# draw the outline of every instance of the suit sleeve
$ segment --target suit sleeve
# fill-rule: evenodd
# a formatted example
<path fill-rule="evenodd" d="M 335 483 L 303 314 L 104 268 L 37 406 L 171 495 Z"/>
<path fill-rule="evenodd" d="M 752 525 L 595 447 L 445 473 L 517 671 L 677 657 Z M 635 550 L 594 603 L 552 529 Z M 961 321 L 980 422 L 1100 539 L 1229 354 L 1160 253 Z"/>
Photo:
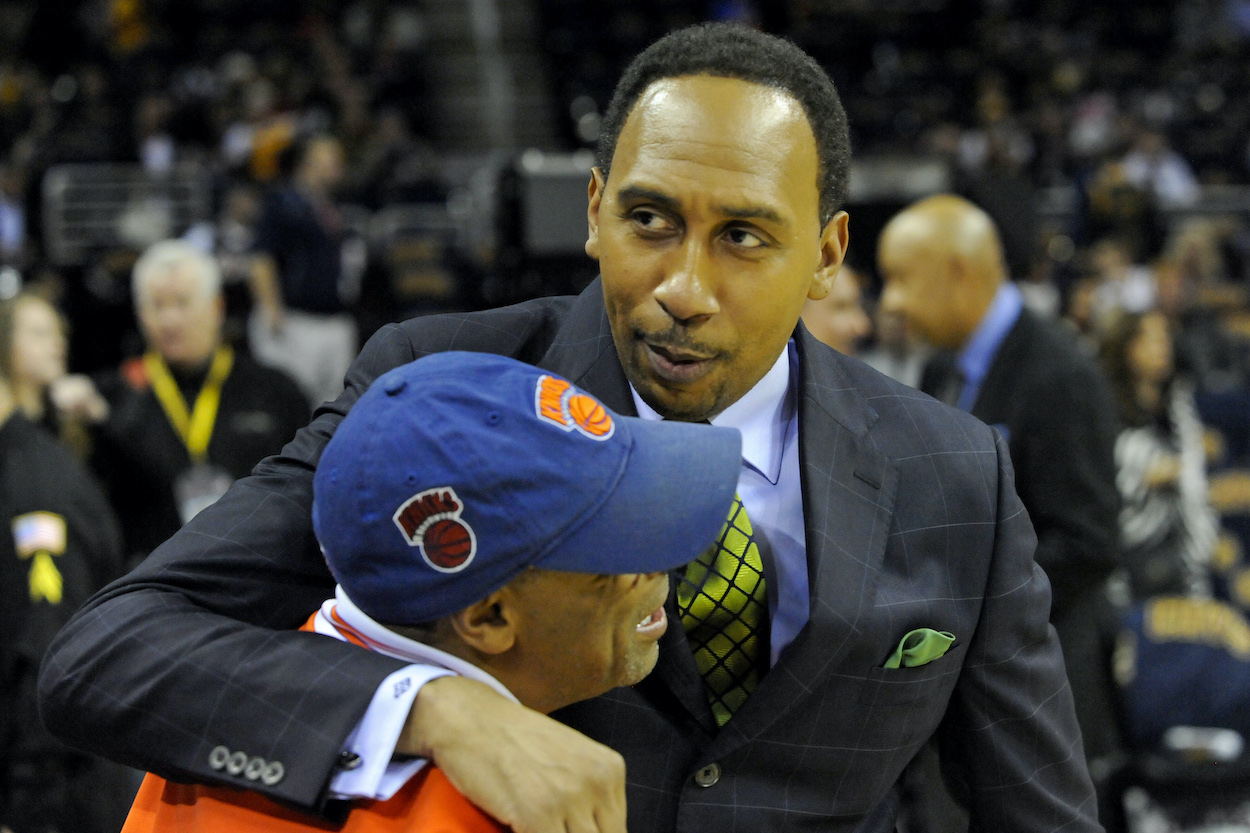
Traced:
<path fill-rule="evenodd" d="M 52 731 L 68 743 L 177 781 L 221 782 L 257 790 L 273 798 L 307 808 L 319 808 L 344 741 L 366 709 L 380 682 L 404 663 L 350 645 L 295 630 L 330 593 L 334 584 L 316 545 L 310 522 L 313 471 L 322 451 L 344 414 L 378 374 L 414 358 L 411 342 L 401 329 L 390 325 L 372 338 L 348 372 L 345 393 L 320 409 L 312 423 L 300 430 L 280 455 L 266 460 L 129 574 L 95 595 L 58 635 L 44 662 L 39 685 L 42 716 Z M 214 748 L 281 765 L 250 769 L 266 778 L 230 774 Z"/>
<path fill-rule="evenodd" d="M 1086 765 L 1063 658 L 1054 629 L 1049 625 L 1050 589 L 1047 577 L 1033 560 L 1035 537 L 1027 514 L 1016 493 L 1010 460 L 1003 438 L 997 437 L 998 472 L 995 544 L 981 613 L 960 677 L 940 731 L 942 757 L 956 781 L 965 786 L 972 831 L 1099 831 L 1095 796 Z"/>

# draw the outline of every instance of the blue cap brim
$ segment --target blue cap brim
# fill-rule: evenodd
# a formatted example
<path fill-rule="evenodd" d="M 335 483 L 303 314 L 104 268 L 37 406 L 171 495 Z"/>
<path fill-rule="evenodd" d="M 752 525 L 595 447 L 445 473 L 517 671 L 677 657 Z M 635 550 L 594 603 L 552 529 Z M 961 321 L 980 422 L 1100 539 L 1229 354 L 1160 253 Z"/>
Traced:
<path fill-rule="evenodd" d="M 672 422 L 651 422 L 632 418 L 633 450 L 613 493 L 585 522 L 534 563 L 535 567 L 561 571 L 611 574 L 664 572 L 687 564 L 713 544 L 724 523 L 735 494 L 741 466 L 741 435 L 736 429 Z"/>

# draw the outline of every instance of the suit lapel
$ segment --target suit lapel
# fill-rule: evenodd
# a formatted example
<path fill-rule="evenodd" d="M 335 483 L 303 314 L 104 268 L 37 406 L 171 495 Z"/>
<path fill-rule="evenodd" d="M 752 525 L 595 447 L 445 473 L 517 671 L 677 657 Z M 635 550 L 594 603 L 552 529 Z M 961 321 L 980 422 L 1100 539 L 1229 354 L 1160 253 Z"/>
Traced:
<path fill-rule="evenodd" d="M 801 325 L 796 332 L 800 361 L 799 414 L 800 470 L 803 498 L 810 596 L 810 618 L 807 626 L 784 652 L 753 695 L 716 738 L 714 754 L 723 755 L 730 747 L 761 734 L 779 717 L 809 693 L 813 685 L 839 665 L 859 635 L 865 613 L 872 609 L 892 518 L 897 482 L 897 465 L 877 449 L 867 433 L 878 417 L 840 366 L 847 360 L 817 341 Z"/>
<path fill-rule="evenodd" d="M 540 368 L 559 374 L 597 397 L 605 405 L 620 414 L 633 416 L 637 415 L 629 384 L 620 365 L 603 302 L 601 278 L 596 278 L 577 298 L 547 351 L 538 363 Z"/>

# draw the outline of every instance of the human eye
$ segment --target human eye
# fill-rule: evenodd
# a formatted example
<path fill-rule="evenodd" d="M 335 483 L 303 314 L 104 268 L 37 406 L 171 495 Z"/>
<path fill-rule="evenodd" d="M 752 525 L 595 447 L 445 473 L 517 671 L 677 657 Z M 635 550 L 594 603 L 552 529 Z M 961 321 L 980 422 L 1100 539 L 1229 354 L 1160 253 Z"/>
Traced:
<path fill-rule="evenodd" d="M 755 249 L 763 247 L 766 243 L 762 237 L 751 231 L 745 228 L 738 227 L 734 227 L 727 230 L 726 235 L 726 239 L 734 246 L 747 249 Z"/>
<path fill-rule="evenodd" d="M 675 224 L 668 218 L 659 212 L 645 208 L 636 208 L 629 213 L 629 218 L 637 228 L 644 232 L 657 233 L 664 233 L 675 229 Z"/>

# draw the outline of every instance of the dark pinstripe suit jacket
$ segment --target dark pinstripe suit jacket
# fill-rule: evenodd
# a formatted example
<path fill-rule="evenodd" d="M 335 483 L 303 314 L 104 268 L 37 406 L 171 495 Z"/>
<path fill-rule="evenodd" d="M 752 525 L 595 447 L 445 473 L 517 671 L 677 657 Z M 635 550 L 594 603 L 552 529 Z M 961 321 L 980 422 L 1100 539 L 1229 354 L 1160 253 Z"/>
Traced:
<path fill-rule="evenodd" d="M 715 733 L 681 629 L 669 629 L 656 672 L 642 684 L 566 710 L 564 720 L 622 751 L 627 761 L 630 826 L 632 831 L 893 830 L 894 783 L 920 745 L 937 732 L 968 789 L 974 829 L 998 831 L 1097 831 L 1093 799 L 1057 642 L 1047 623 L 1050 587 L 1032 557 L 1036 538 L 1014 490 L 1005 446 L 985 425 L 823 347 L 800 328 L 800 452 L 811 590 L 811 620 L 730 724 Z M 313 466 L 339 419 L 373 378 L 390 367 L 436 351 L 464 349 L 504 353 L 560 373 L 624 413 L 634 412 L 596 283 L 578 298 L 546 299 L 498 311 L 420 319 L 385 328 L 370 341 L 348 375 L 348 390 L 290 444 L 157 551 L 136 572 L 102 592 L 63 631 L 45 663 L 41 683 L 45 719 L 65 740 L 177 779 L 233 782 L 306 807 L 319 806 L 343 741 L 396 661 L 313 635 L 291 632 L 330 591 L 333 583 L 316 549 L 309 520 Z M 919 626 L 951 631 L 958 640 L 947 656 L 920 668 L 885 670 L 881 666 L 904 634 Z M 210 767 L 210 753 L 219 746 L 283 763 L 284 778 L 270 786 Z"/>

